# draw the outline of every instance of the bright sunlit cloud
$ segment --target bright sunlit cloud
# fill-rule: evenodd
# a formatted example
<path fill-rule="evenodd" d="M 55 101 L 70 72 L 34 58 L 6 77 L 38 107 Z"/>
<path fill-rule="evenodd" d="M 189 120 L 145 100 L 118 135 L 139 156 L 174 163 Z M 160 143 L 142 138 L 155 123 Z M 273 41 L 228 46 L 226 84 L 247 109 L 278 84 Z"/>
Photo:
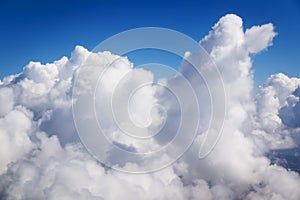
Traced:
<path fill-rule="evenodd" d="M 172 135 L 176 122 L 180 121 L 180 115 L 177 108 L 178 104 L 167 92 L 150 85 L 137 92 L 130 103 L 130 118 L 122 118 L 124 113 L 120 113 L 120 126 L 132 130 L 129 124 L 131 120 L 142 127 L 153 123 L 151 127 L 140 134 L 145 137 L 152 134 L 157 127 L 165 123 L 164 136 L 144 143 L 133 142 L 119 133 L 107 112 L 107 100 L 116 88 L 123 93 L 116 98 L 116 105 L 124 105 L 126 92 L 131 90 L 134 84 L 155 80 L 153 73 L 146 69 L 135 68 L 128 57 L 120 57 L 109 52 L 93 53 L 81 46 L 76 46 L 70 58 L 64 57 L 52 63 L 44 65 L 38 62 L 29 62 L 21 73 L 3 78 L 0 87 L 0 197 L 6 199 L 162 199 L 227 199 L 287 199 L 296 200 L 300 199 L 300 178 L 298 173 L 273 164 L 265 155 L 270 151 L 276 149 L 292 148 L 300 143 L 294 136 L 300 134 L 300 78 L 291 78 L 281 73 L 270 76 L 263 86 L 255 92 L 253 88 L 252 55 L 263 52 L 260 56 L 266 54 L 277 34 L 272 23 L 244 28 L 242 18 L 233 14 L 228 14 L 220 19 L 206 36 L 199 42 L 209 54 L 217 65 L 223 80 L 226 96 L 226 112 L 223 131 L 218 143 L 211 153 L 205 159 L 198 159 L 198 155 L 210 117 L 211 106 L 202 92 L 195 94 L 200 101 L 201 119 L 199 131 L 191 148 L 174 164 L 154 173 L 129 175 L 104 167 L 89 154 L 80 142 L 73 119 L 72 110 L 72 95 L 75 77 L 81 65 L 89 56 L 93 71 L 101 69 L 108 64 L 114 63 L 105 74 L 99 96 L 95 96 L 97 109 L 104 111 L 97 114 L 109 133 L 109 138 L 116 144 L 133 152 L 146 152 L 166 144 L 166 140 Z M 205 83 L 193 70 L 190 64 L 183 62 L 179 71 L 187 77 L 196 91 L 201 91 L 205 87 Z M 129 160 L 110 150 L 107 154 L 107 159 L 112 162 L 118 160 L 122 168 L 141 169 L 141 159 Z M 166 86 L 176 88 L 182 87 L 184 80 L 180 77 L 176 76 L 160 82 Z M 165 124 L 166 112 L 159 107 L 151 108 L 159 103 L 165 106 L 167 111 L 172 114 Z M 88 76 L 87 82 L 79 83 L 80 88 L 77 92 L 88 92 Z M 84 113 L 88 102 L 84 102 L 76 111 Z M 185 55 L 197 62 L 199 55 L 193 53 Z M 173 153 L 166 151 L 163 158 L 167 160 L 172 159 Z M 130 71 L 130 78 L 122 82 L 122 77 Z M 85 130 L 87 134 L 94 128 L 86 124 Z M 180 90 L 182 97 L 187 94 L 187 90 Z M 88 75 L 94 74 L 92 70 Z"/>

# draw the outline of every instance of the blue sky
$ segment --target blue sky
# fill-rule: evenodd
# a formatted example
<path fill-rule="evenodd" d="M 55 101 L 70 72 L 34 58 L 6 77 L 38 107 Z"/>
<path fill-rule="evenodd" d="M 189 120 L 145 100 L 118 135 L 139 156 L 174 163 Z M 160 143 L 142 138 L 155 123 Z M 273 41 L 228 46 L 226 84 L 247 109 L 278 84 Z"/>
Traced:
<path fill-rule="evenodd" d="M 276 0 L 272 1 L 229 1 L 220 0 L 190 1 L 153 0 L 135 1 L 123 1 L 119 0 L 105 1 L 86 0 L 50 1 L 30 1 L 0 0 L 0 50 L 1 54 L 0 65 L 0 77 L 20 72 L 29 61 L 51 62 L 65 55 L 69 56 L 76 44 L 82 45 L 91 50 L 100 42 L 115 34 L 129 29 L 148 26 L 153 26 L 169 28 L 179 31 L 199 41 L 210 29 L 220 17 L 228 13 L 234 13 L 242 17 L 246 28 L 254 25 L 258 25 L 270 22 L 274 24 L 279 35 L 274 39 L 274 46 L 267 51 L 255 56 L 254 67 L 256 84 L 261 84 L 271 73 L 282 72 L 290 76 L 300 76 L 300 38 L 300 1 L 293 0 L 285 1 Z M 140 61 L 138 57 L 134 60 L 138 65 Z M 148 55 L 157 55 L 152 52 Z"/>

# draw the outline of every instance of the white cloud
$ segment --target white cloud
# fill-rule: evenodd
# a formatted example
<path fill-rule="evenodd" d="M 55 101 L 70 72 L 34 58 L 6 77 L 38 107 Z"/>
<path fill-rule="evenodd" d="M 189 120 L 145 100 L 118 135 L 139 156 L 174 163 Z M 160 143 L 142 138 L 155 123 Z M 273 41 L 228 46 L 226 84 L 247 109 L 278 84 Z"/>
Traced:
<path fill-rule="evenodd" d="M 1 101 L 0 110 L 0 117 L 2 117 L 6 115 L 7 113 L 13 109 L 14 101 L 14 97 L 12 89 L 4 87 L 5 88 L 0 88 L 0 103 Z"/>
<path fill-rule="evenodd" d="M 219 68 L 224 83 L 226 94 L 226 113 L 223 133 L 216 148 L 204 159 L 198 160 L 199 147 L 204 139 L 204 135 L 210 116 L 211 106 L 206 96 L 207 89 L 203 80 L 196 75 L 189 64 L 184 62 L 180 70 L 196 89 L 201 111 L 200 132 L 190 150 L 175 164 L 155 173 L 130 175 L 118 172 L 104 167 L 93 159 L 78 141 L 72 114 L 72 90 L 74 86 L 74 77 L 78 75 L 79 66 L 84 62 L 90 65 L 79 72 L 84 76 L 77 84 L 78 93 L 91 93 L 95 88 L 91 82 L 97 80 L 99 72 L 103 72 L 107 64 L 113 63 L 101 81 L 102 86 L 96 97 L 96 109 L 102 111 L 97 114 L 109 136 L 115 142 L 139 152 L 145 152 L 163 146 L 170 137 L 180 117 L 176 101 L 166 91 L 150 85 L 137 92 L 129 102 L 138 106 L 130 106 L 130 115 L 126 112 L 128 96 L 138 84 L 152 82 L 153 73 L 139 69 L 135 69 L 128 59 L 106 52 L 92 53 L 77 45 L 69 60 L 65 57 L 53 63 L 44 65 L 32 62 L 27 65 L 22 73 L 5 78 L 0 86 L 0 197 L 6 199 L 172 199 L 299 199 L 300 178 L 298 174 L 272 164 L 263 154 L 271 149 L 292 147 L 295 143 L 291 134 L 297 132 L 300 114 L 299 91 L 300 79 L 288 77 L 282 74 L 272 75 L 254 97 L 253 92 L 253 75 L 251 69 L 251 54 L 260 52 L 272 45 L 272 40 L 276 34 L 272 24 L 252 27 L 244 31 L 241 17 L 231 14 L 223 17 L 215 24 L 210 32 L 200 42 L 212 57 Z M 120 106 L 118 115 L 122 128 L 135 131 L 136 125 L 141 127 L 136 133 L 145 136 L 153 133 L 166 117 L 159 108 L 151 110 L 152 106 L 161 103 L 170 114 L 164 130 L 165 135 L 149 142 L 139 142 L 130 140 L 119 132 L 109 109 L 109 99 L 114 89 L 119 91 L 116 105 Z M 164 82 L 164 85 L 176 89 L 186 102 L 190 101 L 182 77 L 178 76 Z M 128 161 L 126 157 L 121 157 L 116 151 L 108 151 L 108 159 L 121 161 L 125 168 L 141 168 L 143 158 Z M 92 113 L 85 105 L 89 102 L 85 99 L 77 99 L 79 113 L 85 113 L 81 118 L 89 118 Z M 174 156 L 173 151 L 164 151 L 161 157 L 167 160 Z M 87 134 L 95 129 L 87 123 L 83 128 Z M 186 138 L 182 137 L 174 144 L 180 149 Z M 189 59 L 199 60 L 199 55 L 189 53 Z M 154 125 L 149 129 L 145 128 L 151 121 Z"/>
<path fill-rule="evenodd" d="M 31 113 L 22 107 L 17 107 L 11 111 L 4 117 L 0 119 L 0 133 L 1 131 L 0 138 L 0 155 L 1 159 L 0 166 L 0 174 L 5 173 L 11 162 L 18 161 L 20 159 L 34 147 L 34 145 L 29 137 L 31 133 L 30 131 L 32 124 L 32 117 Z"/>
<path fill-rule="evenodd" d="M 260 129 L 259 131 L 255 130 L 255 132 L 259 137 L 263 137 L 267 146 L 275 149 L 278 148 L 282 148 L 293 147 L 295 143 L 299 143 L 299 141 L 293 141 L 291 133 L 293 128 L 297 127 L 297 116 L 299 120 L 299 111 L 297 111 L 297 102 L 300 100 L 297 96 L 296 91 L 300 84 L 300 78 L 290 78 L 283 74 L 279 73 L 271 76 L 266 82 L 264 86 L 260 88 L 256 96 L 257 114 L 256 113 L 257 121 L 257 125 Z"/>
<path fill-rule="evenodd" d="M 269 46 L 272 45 L 272 41 L 274 37 L 277 34 L 274 32 L 274 28 L 272 24 L 270 23 L 260 26 L 254 26 L 249 29 L 246 30 L 245 35 L 245 40 L 248 47 L 249 52 L 252 53 L 257 53 L 265 49 Z"/>

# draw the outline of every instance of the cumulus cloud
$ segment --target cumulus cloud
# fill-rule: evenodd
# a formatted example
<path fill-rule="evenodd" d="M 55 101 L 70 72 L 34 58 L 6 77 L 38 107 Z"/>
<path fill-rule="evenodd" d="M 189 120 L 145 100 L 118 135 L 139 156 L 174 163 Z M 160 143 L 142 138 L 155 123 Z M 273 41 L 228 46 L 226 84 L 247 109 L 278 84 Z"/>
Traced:
<path fill-rule="evenodd" d="M 300 100 L 300 86 L 298 86 L 298 87 L 293 93 L 289 95 L 286 101 L 286 105 L 282 107 L 279 111 L 279 115 L 285 125 L 289 127 L 295 128 L 300 127 Z"/>
<path fill-rule="evenodd" d="M 274 31 L 274 27 L 271 23 L 260 26 L 254 26 L 249 29 L 246 30 L 245 34 L 245 38 L 248 49 L 250 53 L 257 53 L 265 49 L 269 46 L 272 45 L 272 40 L 276 34 Z"/>
<path fill-rule="evenodd" d="M 230 14 L 223 17 L 213 26 L 211 31 L 200 42 L 217 65 L 223 80 L 226 94 L 226 112 L 223 131 L 218 143 L 210 154 L 203 159 L 198 159 L 199 148 L 205 139 L 205 135 L 211 115 L 212 106 L 207 98 L 208 91 L 204 81 L 187 62 L 183 62 L 179 71 L 191 82 L 200 103 L 201 117 L 199 131 L 191 148 L 174 164 L 154 173 L 142 174 L 131 174 L 121 173 L 104 166 L 90 155 L 79 141 L 72 114 L 72 94 L 90 93 L 96 90 L 95 109 L 101 111 L 96 114 L 108 138 L 118 146 L 132 152 L 146 152 L 165 145 L 167 140 L 173 137 L 173 132 L 181 118 L 177 103 L 167 91 L 150 84 L 139 91 L 131 98 L 130 94 L 135 90 L 135 86 L 153 81 L 153 74 L 148 71 L 134 68 L 132 63 L 126 58 L 107 52 L 91 52 L 77 45 L 70 58 L 64 57 L 50 64 L 31 62 L 25 67 L 22 73 L 4 78 L 0 85 L 0 199 L 181 199 L 300 199 L 300 179 L 298 174 L 271 163 L 265 154 L 272 149 L 293 147 L 298 142 L 293 139 L 293 134 L 297 134 L 300 120 L 300 79 L 288 77 L 282 74 L 272 75 L 255 95 L 253 90 L 252 55 L 267 49 L 276 35 L 272 24 L 254 26 L 244 31 L 242 19 L 236 15 Z M 143 157 L 123 157 L 116 151 L 112 150 L 105 153 L 107 160 L 124 168 L 143 168 Z M 182 97 L 182 101 L 189 102 L 187 91 L 182 76 L 176 76 L 170 79 L 161 81 L 162 85 L 177 90 Z M 147 137 L 155 132 L 164 123 L 163 137 L 158 137 L 146 142 L 130 139 L 119 131 L 120 127 L 137 135 Z M 77 98 L 75 102 L 78 106 L 76 111 L 82 119 L 87 120 L 95 113 L 84 105 L 92 103 L 84 98 Z M 162 151 L 162 158 L 167 160 L 173 158 L 176 147 L 180 150 L 186 139 L 182 137 L 172 145 L 173 151 Z M 115 105 L 118 111 L 117 120 L 110 112 L 109 100 L 113 95 L 117 95 Z M 90 83 L 98 79 L 100 71 L 104 73 L 101 89 Z M 201 55 L 194 53 L 186 53 L 186 59 L 198 62 Z M 95 127 L 83 123 L 81 127 L 86 133 L 92 132 Z M 75 78 L 79 73 L 83 75 L 79 82 L 75 83 Z M 152 105 L 163 105 L 165 110 Z M 84 61 L 87 67 L 79 68 Z M 199 70 L 206 70 L 199 65 Z M 107 65 L 111 66 L 105 71 Z M 167 119 L 166 114 L 171 114 Z"/>
<path fill-rule="evenodd" d="M 266 82 L 259 90 L 255 98 L 256 99 L 257 111 L 256 118 L 257 120 L 256 127 L 260 127 L 259 130 L 254 130 L 255 134 L 259 137 L 263 137 L 265 142 L 264 143 L 269 147 L 274 149 L 279 148 L 286 148 L 295 146 L 299 141 L 292 139 L 293 135 L 292 133 L 298 132 L 296 128 L 299 120 L 299 110 L 297 110 L 297 105 L 300 97 L 297 97 L 297 93 L 300 82 L 300 78 L 290 78 L 283 74 L 280 73 L 270 76 Z"/>

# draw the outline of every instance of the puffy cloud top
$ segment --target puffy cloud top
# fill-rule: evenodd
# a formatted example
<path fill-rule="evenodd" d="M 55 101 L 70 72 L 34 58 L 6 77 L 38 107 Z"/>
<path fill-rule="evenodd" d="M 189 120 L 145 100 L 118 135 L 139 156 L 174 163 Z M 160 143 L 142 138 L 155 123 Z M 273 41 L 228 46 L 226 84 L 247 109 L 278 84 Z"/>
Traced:
<path fill-rule="evenodd" d="M 172 117 L 166 123 L 165 136 L 147 143 L 135 142 L 120 134 L 108 113 L 108 99 L 115 88 L 121 92 L 116 104 L 120 106 L 120 116 L 125 116 L 122 109 L 127 93 L 132 90 L 134 85 L 153 80 L 153 74 L 148 71 L 134 68 L 132 63 L 126 58 L 106 52 L 91 53 L 83 47 L 77 45 L 70 58 L 63 57 L 59 60 L 45 65 L 37 62 L 30 62 L 24 69 L 22 73 L 4 78 L 0 86 L 0 199 L 7 199 L 170 199 L 287 199 L 296 200 L 300 199 L 300 179 L 297 173 L 271 163 L 265 155 L 270 149 L 289 148 L 300 142 L 293 139 L 295 134 L 299 134 L 300 120 L 300 78 L 288 78 L 283 74 L 272 75 L 254 95 L 253 86 L 252 62 L 251 54 L 261 52 L 270 46 L 275 35 L 273 24 L 254 26 L 244 31 L 242 19 L 234 14 L 229 14 L 220 19 L 200 42 L 215 61 L 223 78 L 226 95 L 226 113 L 223 131 L 218 143 L 209 156 L 201 160 L 197 159 L 200 146 L 205 138 L 210 109 L 209 102 L 200 92 L 196 94 L 201 103 L 200 107 L 203 111 L 203 120 L 194 143 L 184 156 L 173 165 L 154 173 L 135 175 L 124 174 L 104 167 L 88 154 L 79 141 L 76 131 L 72 113 L 72 95 L 75 77 L 84 61 L 92 66 L 85 70 L 87 78 L 78 83 L 80 90 L 75 92 L 86 92 L 94 88 L 89 88 L 89 80 L 95 78 L 97 70 L 102 70 L 108 64 L 112 64 L 101 83 L 103 86 L 99 92 L 95 106 L 104 112 L 99 113 L 99 120 L 103 120 L 104 127 L 109 133 L 108 137 L 117 145 L 139 152 L 146 152 L 153 147 L 163 146 L 172 133 L 175 124 L 180 117 L 175 101 L 164 92 L 151 85 L 142 90 L 129 102 L 130 118 L 120 117 L 123 128 L 132 128 L 129 123 L 132 121 L 140 126 L 145 126 L 152 122 L 154 126 L 139 133 L 147 136 L 160 125 L 166 121 L 161 109 L 152 109 L 153 105 L 160 103 L 166 106 Z M 187 63 L 183 63 L 180 70 L 193 84 L 197 91 L 203 91 L 205 84 Z M 119 159 L 123 167 L 140 168 L 140 160 L 127 160 L 111 150 L 108 154 L 108 159 Z M 167 86 L 179 89 L 184 97 L 186 91 L 181 89 L 183 79 L 176 76 L 163 82 Z M 186 55 L 192 59 L 199 60 L 199 55 L 190 53 Z M 84 99 L 77 112 L 85 113 Z M 164 159 L 172 158 L 172 152 L 165 152 Z M 87 134 L 94 128 L 86 125 L 85 130 Z"/>

